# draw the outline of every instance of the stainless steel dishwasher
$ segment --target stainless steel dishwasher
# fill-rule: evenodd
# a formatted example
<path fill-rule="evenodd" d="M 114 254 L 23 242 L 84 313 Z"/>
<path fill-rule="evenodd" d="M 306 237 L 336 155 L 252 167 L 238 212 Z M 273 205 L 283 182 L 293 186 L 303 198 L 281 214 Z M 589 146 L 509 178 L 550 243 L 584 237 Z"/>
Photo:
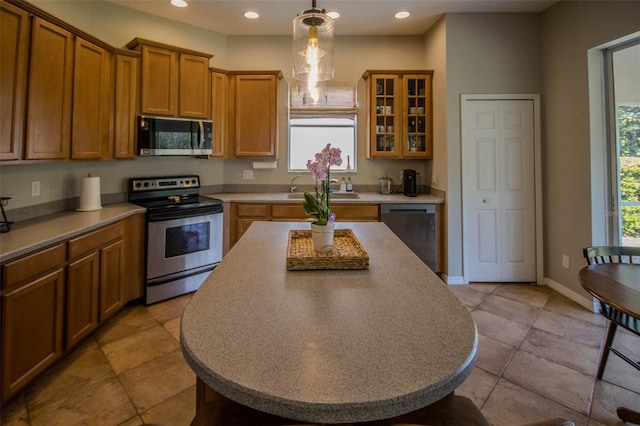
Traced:
<path fill-rule="evenodd" d="M 433 204 L 381 204 L 381 219 L 417 256 L 435 272 L 437 272 L 437 252 L 436 248 L 437 240 L 436 215 L 436 206 Z"/>

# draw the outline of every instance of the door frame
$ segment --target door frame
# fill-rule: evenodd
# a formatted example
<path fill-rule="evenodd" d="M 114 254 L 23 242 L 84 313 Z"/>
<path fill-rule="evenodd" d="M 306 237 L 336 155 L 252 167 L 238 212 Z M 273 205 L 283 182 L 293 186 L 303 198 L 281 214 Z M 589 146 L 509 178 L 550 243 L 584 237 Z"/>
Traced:
<path fill-rule="evenodd" d="M 534 149 L 535 218 L 536 258 L 536 281 L 539 285 L 543 284 L 544 274 L 544 255 L 543 250 L 544 246 L 543 235 L 542 177 L 541 121 L 540 94 L 462 94 L 461 97 L 460 148 L 462 153 L 464 145 L 463 136 L 463 124 L 468 113 L 466 106 L 468 101 L 479 101 L 524 100 L 533 101 Z M 465 284 L 470 284 L 465 271 L 467 261 L 463 258 L 463 279 Z M 462 221 L 464 224 L 464 200 L 462 200 Z M 465 173 L 461 169 L 460 183 L 464 184 L 462 173 Z M 464 246 L 461 254 L 464 256 Z"/>

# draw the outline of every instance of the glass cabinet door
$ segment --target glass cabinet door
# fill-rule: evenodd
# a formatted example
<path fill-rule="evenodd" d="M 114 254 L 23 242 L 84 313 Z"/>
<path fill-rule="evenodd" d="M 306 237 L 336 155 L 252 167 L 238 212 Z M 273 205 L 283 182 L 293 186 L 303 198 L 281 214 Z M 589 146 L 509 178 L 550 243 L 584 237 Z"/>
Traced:
<path fill-rule="evenodd" d="M 402 144 L 402 155 L 406 157 L 421 157 L 419 158 L 431 157 L 431 143 L 430 136 L 432 131 L 431 110 L 431 75 L 403 75 L 404 103 L 403 137 Z"/>
<path fill-rule="evenodd" d="M 375 155 L 383 157 L 387 156 L 391 157 L 398 156 L 403 149 L 399 145 L 401 130 L 398 126 L 401 125 L 400 118 L 402 114 L 399 93 L 400 88 L 398 76 L 390 75 L 374 75 L 371 79 L 371 85 L 370 89 L 372 94 L 371 99 L 372 116 L 370 133 L 375 141 L 372 145 L 372 150 Z"/>

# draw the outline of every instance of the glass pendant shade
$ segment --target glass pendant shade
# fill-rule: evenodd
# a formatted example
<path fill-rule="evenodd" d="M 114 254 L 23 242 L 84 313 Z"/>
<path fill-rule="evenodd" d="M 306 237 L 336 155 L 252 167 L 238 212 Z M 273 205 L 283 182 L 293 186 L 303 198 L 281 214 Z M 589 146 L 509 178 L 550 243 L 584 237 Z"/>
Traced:
<path fill-rule="evenodd" d="M 298 15 L 293 21 L 293 78 L 300 81 L 311 82 L 332 80 L 334 74 L 334 57 L 333 53 L 334 41 L 334 20 L 322 11 L 313 8 Z"/>

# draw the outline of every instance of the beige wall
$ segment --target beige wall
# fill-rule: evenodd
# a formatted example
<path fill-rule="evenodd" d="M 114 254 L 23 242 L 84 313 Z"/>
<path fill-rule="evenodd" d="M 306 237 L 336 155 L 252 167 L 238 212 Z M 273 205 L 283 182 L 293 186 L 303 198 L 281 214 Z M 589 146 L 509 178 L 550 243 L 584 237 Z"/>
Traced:
<path fill-rule="evenodd" d="M 591 51 L 591 62 L 588 56 L 589 50 L 605 45 L 640 30 L 640 2 L 630 1 L 602 2 L 561 2 L 542 14 L 541 24 L 543 101 L 543 141 L 545 248 L 545 275 L 552 283 L 558 283 L 571 291 L 588 299 L 578 280 L 578 270 L 585 265 L 581 250 L 592 243 L 592 229 L 605 222 L 603 198 L 591 199 L 591 173 L 599 173 L 598 169 L 604 162 L 603 137 L 600 114 L 590 114 L 590 108 L 597 110 L 602 103 L 598 73 L 600 65 L 597 51 Z M 572 259 L 568 270 L 561 267 L 561 258 L 564 253 Z M 594 187 L 602 184 L 597 178 Z M 590 78 L 589 63 L 593 66 Z M 592 214 L 592 201 L 595 207 Z"/>
<path fill-rule="evenodd" d="M 448 268 L 447 273 L 451 282 L 461 282 L 463 277 L 462 240 L 462 196 L 460 114 L 460 97 L 464 94 L 498 94 L 541 93 L 541 67 L 539 37 L 539 14 L 447 14 L 446 19 L 446 127 L 447 151 L 446 159 L 448 255 Z"/>
<path fill-rule="evenodd" d="M 448 187 L 447 170 L 447 158 L 448 154 L 447 145 L 447 57 L 446 53 L 447 45 L 446 35 L 447 27 L 447 19 L 443 16 L 429 31 L 424 38 L 424 58 L 425 68 L 434 70 L 433 89 L 433 125 L 434 129 L 433 140 L 434 157 L 431 170 L 426 172 L 436 176 L 436 182 L 432 182 L 432 187 L 446 191 Z M 445 251 L 443 261 L 443 265 L 448 265 L 448 253 Z M 448 230 L 448 213 L 444 219 L 444 227 Z M 445 247 L 447 247 L 448 233 L 444 233 Z M 448 211 L 448 204 L 445 204 L 445 211 Z"/>

